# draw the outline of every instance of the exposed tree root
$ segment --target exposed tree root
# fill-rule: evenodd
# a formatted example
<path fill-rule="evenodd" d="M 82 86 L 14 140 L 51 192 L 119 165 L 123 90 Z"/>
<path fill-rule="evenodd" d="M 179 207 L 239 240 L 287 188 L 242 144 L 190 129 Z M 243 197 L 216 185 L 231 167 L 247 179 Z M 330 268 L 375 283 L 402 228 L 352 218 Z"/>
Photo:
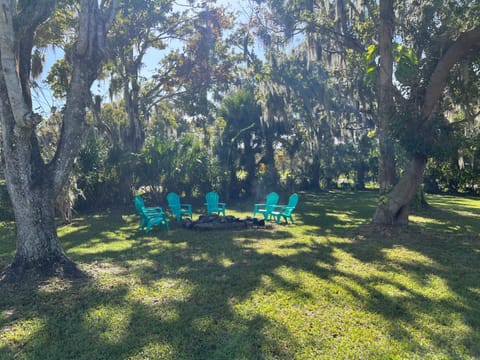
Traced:
<path fill-rule="evenodd" d="M 22 282 L 28 279 L 43 279 L 53 277 L 57 277 L 69 280 L 79 280 L 88 278 L 88 275 L 81 271 L 75 263 L 63 254 L 61 254 L 48 260 L 34 263 L 26 263 L 15 259 L 7 268 L 3 270 L 0 276 L 0 282 L 6 284 L 13 284 Z"/>

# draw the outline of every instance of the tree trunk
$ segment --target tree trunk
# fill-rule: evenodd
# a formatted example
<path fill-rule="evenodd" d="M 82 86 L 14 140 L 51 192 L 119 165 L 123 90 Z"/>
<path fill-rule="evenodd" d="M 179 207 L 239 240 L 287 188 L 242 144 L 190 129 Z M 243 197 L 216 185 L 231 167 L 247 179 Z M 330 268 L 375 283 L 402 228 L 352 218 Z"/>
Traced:
<path fill-rule="evenodd" d="M 248 134 L 244 139 L 244 146 L 245 146 L 243 159 L 242 163 L 243 163 L 245 167 L 245 171 L 247 172 L 247 176 L 244 183 L 244 187 L 246 192 L 247 199 L 251 197 L 253 193 L 253 189 L 256 176 L 255 171 L 256 160 L 255 159 L 255 151 L 251 145 L 251 135 Z"/>
<path fill-rule="evenodd" d="M 266 168 L 266 175 L 264 183 L 266 187 L 265 191 L 277 187 L 279 182 L 279 177 L 277 169 L 275 163 L 275 154 L 273 138 L 269 134 L 266 137 L 265 149 L 265 153 L 264 157 Z"/>
<path fill-rule="evenodd" d="M 479 52 L 480 32 L 480 25 L 472 29 L 460 34 L 456 40 L 448 40 L 448 45 L 436 65 L 428 80 L 428 84 L 425 90 L 424 101 L 419 110 L 424 121 L 423 128 L 427 130 L 435 118 L 435 114 L 439 111 L 438 107 L 444 91 L 450 71 L 454 65 L 474 51 Z M 423 179 L 423 175 L 427 160 L 427 155 L 416 154 L 413 157 L 409 166 L 405 171 L 400 180 L 390 192 L 380 198 L 380 203 L 377 208 L 373 217 L 373 223 L 383 225 L 401 225 L 408 224 L 409 207 Z M 392 16 L 390 9 L 392 0 L 381 0 L 381 17 L 388 19 Z M 386 22 L 381 19 L 380 22 L 387 26 L 389 22 Z M 431 136 L 431 133 L 423 133 L 426 137 Z"/>
<path fill-rule="evenodd" d="M 416 154 L 411 161 L 411 162 L 394 188 L 389 194 L 380 198 L 380 203 L 377 208 L 373 217 L 373 223 L 381 225 L 407 225 L 410 206 L 419 186 L 423 180 L 423 175 L 427 160 L 427 156 Z"/>
<path fill-rule="evenodd" d="M 395 158 L 393 143 L 388 134 L 388 125 L 394 112 L 393 101 L 393 86 L 392 82 L 393 64 L 392 43 L 394 27 L 394 17 L 393 0 L 380 0 L 379 44 L 380 64 L 378 79 L 378 126 L 380 159 L 379 160 L 379 177 L 380 193 L 384 194 L 391 190 L 396 181 Z"/>
<path fill-rule="evenodd" d="M 362 161 L 360 159 L 358 164 L 355 168 L 356 179 L 355 180 L 355 186 L 357 190 L 365 190 L 365 176 L 367 168 L 366 164 Z"/>
<path fill-rule="evenodd" d="M 316 151 L 318 152 L 313 153 L 312 160 L 312 167 L 311 184 L 310 186 L 312 190 L 316 191 L 320 190 L 320 184 L 321 166 L 319 150 Z"/>
<path fill-rule="evenodd" d="M 81 0 L 80 25 L 72 63 L 72 71 L 63 118 L 62 129 L 58 146 L 51 162 L 47 164 L 43 161 L 38 141 L 35 132 L 35 128 L 41 117 L 33 113 L 28 89 L 22 88 L 29 85 L 21 80 L 29 77 L 22 73 L 29 72 L 29 66 L 17 67 L 17 64 L 26 64 L 30 59 L 19 59 L 18 56 L 31 56 L 31 44 L 17 42 L 17 38 L 25 38 L 25 34 L 14 31 L 13 22 L 17 17 L 15 3 L 8 0 L 0 0 L 3 11 L 0 16 L 0 116 L 2 123 L 2 138 L 3 144 L 6 182 L 14 210 L 17 234 L 15 258 L 5 276 L 6 280 L 19 280 L 29 269 L 40 275 L 50 275 L 54 274 L 70 277 L 82 275 L 74 263 L 68 259 L 62 250 L 56 231 L 55 220 L 55 199 L 66 184 L 76 155 L 80 149 L 85 122 L 85 109 L 90 95 L 90 87 L 96 77 L 103 53 L 106 31 L 110 26 L 118 4 L 117 0 L 111 1 L 110 13 L 101 13 L 96 0 Z M 32 18 L 38 18 L 37 12 L 43 13 L 50 4 L 44 2 L 27 2 L 24 11 L 33 13 Z M 27 46 L 19 51 L 15 46 Z M 36 27 L 27 29 L 34 33 Z M 42 19 L 49 18 L 44 14 Z"/>
<path fill-rule="evenodd" d="M 32 131 L 15 127 L 13 113 L 5 106 L 7 98 L 5 89 L 6 85 L 4 81 L 0 81 L 0 91 L 3 125 L 2 135 L 4 144 L 5 168 L 5 178 L 15 216 L 17 241 L 15 257 L 6 274 L 5 281 L 15 281 L 22 277 L 28 270 L 34 269 L 38 275 L 62 275 L 70 277 L 77 277 L 81 275 L 74 263 L 65 256 L 56 233 L 53 176 L 48 170 L 40 156 L 37 140 Z"/>
<path fill-rule="evenodd" d="M 39 184 L 34 184 L 29 181 L 18 183 L 10 189 L 10 195 L 14 199 L 13 206 L 15 215 L 17 238 L 22 240 L 17 242 L 15 258 L 10 267 L 10 276 L 12 280 L 23 276 L 26 270 L 34 269 L 37 274 L 46 276 L 57 275 L 72 278 L 82 276 L 82 274 L 73 262 L 67 258 L 62 249 L 56 231 L 52 187 L 47 184 L 51 181 L 43 181 Z M 22 196 L 25 192 L 29 194 L 28 201 L 22 201 Z"/>

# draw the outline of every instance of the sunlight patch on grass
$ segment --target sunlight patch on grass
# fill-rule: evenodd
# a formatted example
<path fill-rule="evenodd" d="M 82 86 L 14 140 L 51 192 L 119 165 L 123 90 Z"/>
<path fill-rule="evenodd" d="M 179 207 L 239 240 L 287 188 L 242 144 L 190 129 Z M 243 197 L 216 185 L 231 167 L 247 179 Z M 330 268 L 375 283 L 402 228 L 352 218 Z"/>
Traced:
<path fill-rule="evenodd" d="M 65 291 L 72 288 L 72 283 L 63 279 L 55 278 L 50 279 L 50 280 L 43 283 L 38 286 L 38 289 L 39 293 L 52 294 L 56 293 L 60 291 Z"/>
<path fill-rule="evenodd" d="M 156 263 L 154 260 L 145 258 L 141 258 L 139 259 L 129 260 L 125 261 L 125 264 L 128 269 L 129 273 L 132 274 L 144 273 L 146 268 L 147 269 L 153 269 L 156 267 Z"/>
<path fill-rule="evenodd" d="M 395 284 L 387 283 L 379 283 L 374 286 L 375 290 L 384 295 L 390 298 L 394 297 L 399 298 L 406 298 L 411 296 L 411 295 L 404 287 L 403 289 L 399 288 L 400 287 Z"/>
<path fill-rule="evenodd" d="M 214 324 L 215 320 L 210 316 L 209 316 L 203 315 L 205 316 L 198 317 L 192 320 L 192 327 L 197 331 L 202 333 L 206 333 L 210 331 L 211 331 L 211 329 L 215 327 Z"/>
<path fill-rule="evenodd" d="M 410 217 L 409 218 L 412 223 L 423 224 L 445 225 L 446 225 L 446 223 L 437 219 L 434 219 L 421 216 L 417 215 L 410 215 Z"/>
<path fill-rule="evenodd" d="M 420 290 L 420 293 L 433 301 L 450 300 L 454 301 L 457 300 L 457 297 L 448 284 L 446 280 L 437 275 L 433 274 L 428 274 L 426 277 L 426 281 L 424 285 Z"/>
<path fill-rule="evenodd" d="M 461 211 L 468 211 L 465 209 L 470 209 L 469 213 L 474 212 L 480 212 L 480 198 L 464 197 L 456 196 L 436 195 L 429 194 L 427 198 L 428 203 L 436 207 L 443 208 L 451 210 L 459 211 L 458 207 L 464 208 Z"/>
<path fill-rule="evenodd" d="M 218 261 L 219 264 L 226 268 L 228 268 L 236 264 L 237 263 L 230 258 L 226 257 L 221 257 Z"/>
<path fill-rule="evenodd" d="M 388 249 L 383 249 L 382 252 L 385 258 L 400 264 L 413 266 L 417 265 L 422 266 L 426 266 L 438 268 L 439 265 L 432 259 L 425 255 L 417 251 L 414 251 L 407 248 L 405 246 L 397 245 L 392 248 Z"/>
<path fill-rule="evenodd" d="M 15 314 L 16 313 L 15 309 L 11 308 L 9 309 L 5 309 L 0 312 L 0 324 L 2 324 L 7 321 L 11 319 Z"/>
<path fill-rule="evenodd" d="M 191 259 L 192 261 L 199 262 L 214 263 L 217 261 L 208 253 L 195 253 L 197 254 L 192 254 Z"/>
<path fill-rule="evenodd" d="M 469 354 L 462 340 L 471 337 L 473 329 L 465 323 L 464 319 L 460 313 L 449 311 L 448 307 L 442 306 L 432 306 L 431 310 L 427 312 L 422 312 L 415 308 L 415 317 L 407 321 L 399 321 L 398 326 L 410 340 L 410 345 L 420 358 L 434 358 L 445 359 L 458 358 L 473 359 Z M 443 342 L 441 339 L 449 339 L 448 343 Z M 454 327 L 455 331 L 451 331 Z"/>
<path fill-rule="evenodd" d="M 147 245 L 151 247 L 151 249 L 147 252 L 151 255 L 159 255 L 168 251 L 170 251 L 173 249 L 180 251 L 184 250 L 188 248 L 188 243 L 186 242 L 182 242 L 174 243 L 170 241 L 166 240 L 161 240 L 154 238 L 153 238 L 149 241 L 144 243 Z"/>
<path fill-rule="evenodd" d="M 468 288 L 469 291 L 476 295 L 480 297 L 480 287 L 472 287 Z"/>
<path fill-rule="evenodd" d="M 340 223 L 342 227 L 343 226 L 352 227 L 352 226 L 360 224 L 364 222 L 364 220 L 362 219 L 356 219 L 353 212 L 351 211 L 329 211 L 325 214 L 331 217 L 337 219 L 336 224 Z"/>
<path fill-rule="evenodd" d="M 9 325 L 0 328 L 0 343 L 10 342 L 20 347 L 24 346 L 30 339 L 36 336 L 41 333 L 45 326 L 45 319 L 38 317 L 34 317 L 36 318 L 23 319 L 20 321 L 16 321 Z"/>
<path fill-rule="evenodd" d="M 82 218 L 77 218 L 74 224 L 70 224 L 57 227 L 57 233 L 59 237 L 63 237 L 74 234 L 78 232 L 80 232 L 88 230 L 91 226 L 86 219 Z"/>
<path fill-rule="evenodd" d="M 250 298 L 241 303 L 235 305 L 235 309 L 239 315 L 248 319 L 254 314 L 259 313 L 269 321 L 262 331 L 271 335 L 276 333 L 275 340 L 278 344 L 284 345 L 284 352 L 279 353 L 279 358 L 288 358 L 289 351 L 295 351 L 295 359 L 311 359 L 325 356 L 329 358 L 344 358 L 349 356 L 369 358 L 369 354 L 376 352 L 370 349 L 377 343 L 379 347 L 388 345 L 382 333 L 382 328 L 377 325 L 380 320 L 377 314 L 369 314 L 349 305 L 344 286 L 330 280 L 321 281 L 311 273 L 296 271 L 287 267 L 280 267 L 275 272 L 276 278 L 263 278 L 263 286 L 253 293 Z"/>
<path fill-rule="evenodd" d="M 128 358 L 130 360 L 152 360 L 161 359 L 163 360 L 176 359 L 175 355 L 174 348 L 171 344 L 167 343 L 160 343 L 157 341 L 153 341 L 148 344 L 144 346 L 141 350 L 137 352 Z"/>
<path fill-rule="evenodd" d="M 115 343 L 119 341 L 128 333 L 127 329 L 131 315 L 131 311 L 127 305 L 128 304 L 120 304 L 116 305 L 102 305 L 89 309 L 85 314 L 83 319 L 84 327 L 97 336 L 106 343 Z"/>
<path fill-rule="evenodd" d="M 102 240 L 98 239 L 94 239 L 90 240 L 87 244 L 81 245 L 69 250 L 69 254 L 82 255 L 92 254 L 96 254 L 100 252 L 104 252 L 115 253 L 113 252 L 121 253 L 127 250 L 132 249 L 133 244 L 129 242 L 125 241 L 125 239 L 112 236 L 112 239 L 116 239 L 114 241 L 110 241 L 106 242 Z"/>
<path fill-rule="evenodd" d="M 397 269 L 398 273 L 395 276 L 396 285 L 408 290 L 417 296 L 421 295 L 433 300 L 445 299 L 450 301 L 454 295 L 446 280 L 435 273 L 444 271 L 443 267 L 432 259 L 425 255 L 408 249 L 402 246 L 397 246 L 393 249 L 387 249 L 383 250 L 386 259 L 392 262 L 393 269 Z M 415 275 L 414 269 L 421 269 L 422 276 Z"/>
<path fill-rule="evenodd" d="M 321 239 L 326 241 L 329 245 L 334 247 L 338 246 L 342 244 L 350 244 L 352 243 L 352 239 L 347 237 L 341 236 L 337 236 L 328 234 L 324 237 L 321 238 Z"/>

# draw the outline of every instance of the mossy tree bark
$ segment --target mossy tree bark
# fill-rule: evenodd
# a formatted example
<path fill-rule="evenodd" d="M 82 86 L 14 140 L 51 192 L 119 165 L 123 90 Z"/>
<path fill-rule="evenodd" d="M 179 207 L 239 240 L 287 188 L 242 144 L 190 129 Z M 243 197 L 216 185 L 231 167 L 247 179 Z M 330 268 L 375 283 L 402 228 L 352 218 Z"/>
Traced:
<path fill-rule="evenodd" d="M 38 27 L 53 14 L 56 1 L 43 0 L 23 3 L 23 7 L 10 0 L 0 0 L 0 6 L 3 10 L 0 16 L 0 115 L 2 123 L 2 137 L 6 184 L 12 202 L 16 224 L 16 252 L 14 260 L 6 273 L 6 278 L 14 280 L 20 278 L 30 270 L 36 273 L 50 275 L 77 276 L 81 274 L 75 265 L 64 253 L 57 235 L 55 222 L 54 201 L 67 181 L 75 158 L 80 149 L 84 130 L 87 101 L 91 96 L 90 87 L 97 77 L 103 53 L 107 30 L 111 25 L 117 6 L 117 0 L 110 1 L 107 10 L 103 12 L 96 0 L 81 0 L 77 38 L 71 59 L 72 69 L 63 117 L 60 139 L 53 159 L 47 163 L 42 158 L 35 128 L 42 118 L 33 112 L 29 86 L 30 68 L 34 34 Z M 29 24 L 26 27 L 16 24 Z"/>

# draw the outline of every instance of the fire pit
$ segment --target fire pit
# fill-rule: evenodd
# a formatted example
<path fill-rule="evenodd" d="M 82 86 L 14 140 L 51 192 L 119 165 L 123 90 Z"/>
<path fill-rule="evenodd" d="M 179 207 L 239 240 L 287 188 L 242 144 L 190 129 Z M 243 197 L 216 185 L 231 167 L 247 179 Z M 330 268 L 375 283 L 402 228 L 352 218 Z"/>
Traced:
<path fill-rule="evenodd" d="M 188 229 L 199 230 L 225 230 L 223 229 L 235 230 L 246 229 L 256 227 L 261 227 L 265 228 L 265 221 L 254 218 L 248 217 L 244 219 L 237 218 L 233 216 L 220 216 L 216 214 L 212 214 L 208 215 L 204 215 L 200 216 L 198 220 L 194 221 L 190 219 L 184 219 L 182 223 L 183 227 Z"/>

